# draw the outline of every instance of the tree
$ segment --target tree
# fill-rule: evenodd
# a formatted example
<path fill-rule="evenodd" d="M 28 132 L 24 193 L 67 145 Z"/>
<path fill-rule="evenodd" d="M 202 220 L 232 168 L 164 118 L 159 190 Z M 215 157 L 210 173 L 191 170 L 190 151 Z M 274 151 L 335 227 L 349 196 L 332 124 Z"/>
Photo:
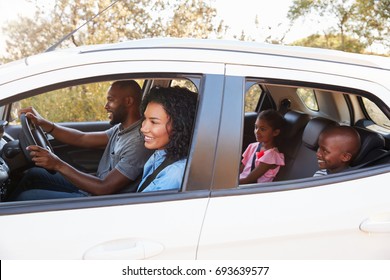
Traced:
<path fill-rule="evenodd" d="M 360 38 L 364 38 L 366 41 L 368 46 L 370 46 L 377 42 L 381 43 L 390 48 L 390 0 L 368 0 L 358 0 L 357 3 L 357 13 L 354 15 L 356 20 L 353 26 L 353 32 L 357 34 Z"/>
<path fill-rule="evenodd" d="M 222 22 L 215 27 L 212 23 L 217 10 L 202 0 L 124 0 L 118 1 L 102 0 L 98 1 L 92 0 L 58 0 L 49 9 L 36 0 L 36 13 L 33 19 L 22 17 L 11 23 L 2 30 L 10 37 L 6 42 L 6 50 L 8 54 L 3 60 L 13 60 L 45 51 L 48 47 L 54 44 L 62 37 L 78 27 L 112 4 L 112 6 L 72 35 L 69 40 L 63 42 L 60 47 L 67 47 L 91 44 L 110 43 L 134 39 L 148 38 L 160 36 L 206 38 L 211 34 L 217 36 L 223 29 L 221 28 Z"/>
<path fill-rule="evenodd" d="M 290 45 L 301 46 L 305 46 L 309 47 L 322 48 L 340 50 L 350 52 L 359 53 L 363 53 L 365 49 L 365 44 L 361 43 L 359 40 L 348 37 L 345 37 L 343 41 L 340 40 L 340 36 L 336 34 L 326 34 L 324 35 L 314 34 L 300 40 L 295 41 Z"/>
<path fill-rule="evenodd" d="M 302 17 L 312 15 L 319 17 L 322 21 L 326 21 L 332 18 L 336 18 L 336 23 L 330 26 L 328 30 L 324 30 L 325 37 L 333 37 L 337 34 L 339 37 L 340 44 L 339 48 L 342 50 L 348 50 L 348 42 L 351 42 L 349 38 L 357 40 L 366 47 L 371 46 L 375 43 L 380 43 L 389 46 L 390 35 L 389 31 L 390 25 L 389 19 L 390 15 L 390 0 L 383 0 L 379 1 L 375 0 L 294 0 L 292 5 L 289 10 L 288 17 L 292 22 Z"/>
<path fill-rule="evenodd" d="M 120 1 L 100 0 L 58 0 L 49 8 L 41 5 L 36 0 L 36 12 L 34 18 L 22 17 L 8 25 L 4 30 L 10 36 L 6 43 L 6 49 L 8 56 L 2 60 L 14 60 L 44 51 L 57 42 L 60 38 L 76 29 L 100 12 L 102 13 L 77 31 L 67 40 L 61 43 L 59 47 L 68 47 L 92 44 L 120 42 L 126 40 L 146 38 L 161 36 L 170 37 L 180 37 L 207 38 L 210 34 L 217 35 L 223 30 L 221 21 L 215 28 L 212 23 L 217 11 L 203 0 L 182 1 L 178 0 L 124 0 Z M 39 95 L 24 100 L 14 105 L 19 107 L 33 106 L 45 117 L 55 122 L 70 121 L 76 121 L 106 120 L 107 116 L 103 108 L 109 83 L 96 83 L 70 87 Z"/>

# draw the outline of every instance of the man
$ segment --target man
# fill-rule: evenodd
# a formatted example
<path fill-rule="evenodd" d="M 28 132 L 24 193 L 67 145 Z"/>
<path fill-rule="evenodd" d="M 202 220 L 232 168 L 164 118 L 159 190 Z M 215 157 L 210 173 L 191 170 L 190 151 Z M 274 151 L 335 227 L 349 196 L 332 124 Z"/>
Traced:
<path fill-rule="evenodd" d="M 141 124 L 141 115 L 139 109 L 142 97 L 140 86 L 134 81 L 117 81 L 112 84 L 107 93 L 107 102 L 105 106 L 110 120 L 110 124 L 115 125 L 106 131 L 85 133 L 77 130 L 57 125 L 41 117 L 36 110 L 30 107 L 21 110 L 33 123 L 40 126 L 45 132 L 49 133 L 58 140 L 64 143 L 80 147 L 97 148 L 106 148 L 99 164 L 96 176 L 81 172 L 59 158 L 49 150 L 34 145 L 27 148 L 35 165 L 43 168 L 33 168 L 28 171 L 8 200 L 28 200 L 79 197 L 94 195 L 102 195 L 130 191 L 135 191 L 137 180 L 141 174 L 145 163 L 153 151 L 147 150 L 144 146 L 144 141 L 139 131 Z M 56 171 L 56 174 L 52 175 L 44 169 Z"/>

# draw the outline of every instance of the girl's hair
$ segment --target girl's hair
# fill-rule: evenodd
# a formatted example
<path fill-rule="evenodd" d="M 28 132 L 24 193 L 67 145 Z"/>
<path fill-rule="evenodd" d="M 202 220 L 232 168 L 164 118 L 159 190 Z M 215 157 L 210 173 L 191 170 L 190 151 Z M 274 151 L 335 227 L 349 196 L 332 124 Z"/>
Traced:
<path fill-rule="evenodd" d="M 274 130 L 279 129 L 280 133 L 274 138 L 274 142 L 277 147 L 279 147 L 281 143 L 282 139 L 283 129 L 285 125 L 285 120 L 281 113 L 272 109 L 269 109 L 262 111 L 258 114 L 257 119 L 262 120 L 263 120 Z"/>
<path fill-rule="evenodd" d="M 186 88 L 175 86 L 177 87 L 155 87 L 151 89 L 149 93 L 147 93 L 142 101 L 140 109 L 143 115 L 149 102 L 156 103 L 162 105 L 169 118 L 169 123 L 172 127 L 169 137 L 170 140 L 165 149 L 167 153 L 166 157 L 176 160 L 182 159 L 188 155 L 189 147 L 192 136 L 193 127 L 198 99 L 198 94 L 189 90 Z"/>

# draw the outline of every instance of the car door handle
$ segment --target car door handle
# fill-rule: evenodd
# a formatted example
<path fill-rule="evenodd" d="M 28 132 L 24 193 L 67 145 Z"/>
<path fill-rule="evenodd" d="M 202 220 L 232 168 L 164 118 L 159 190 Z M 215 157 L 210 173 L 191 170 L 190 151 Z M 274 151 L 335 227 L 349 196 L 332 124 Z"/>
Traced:
<path fill-rule="evenodd" d="M 364 221 L 360 224 L 360 230 L 361 230 L 368 233 L 390 233 L 390 214 L 385 214 L 387 215 L 382 215 L 372 218 L 370 218 Z"/>
<path fill-rule="evenodd" d="M 159 254 L 163 251 L 164 247 L 162 244 L 156 242 L 144 240 L 126 239 L 122 239 L 118 240 L 115 240 L 102 243 L 92 247 L 85 252 L 83 259 L 92 260 L 107 259 L 111 260 L 128 259 L 126 260 L 133 259 L 133 260 L 150 258 Z"/>

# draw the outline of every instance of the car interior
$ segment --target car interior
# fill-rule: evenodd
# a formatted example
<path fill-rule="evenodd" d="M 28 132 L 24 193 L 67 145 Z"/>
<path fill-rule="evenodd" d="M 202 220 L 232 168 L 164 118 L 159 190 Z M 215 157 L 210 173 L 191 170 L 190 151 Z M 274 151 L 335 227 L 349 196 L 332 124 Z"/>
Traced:
<path fill-rule="evenodd" d="M 4 170 L 0 169 L 0 201 L 5 201 L 7 194 L 11 191 L 15 184 L 21 180 L 25 171 L 34 165 L 25 150 L 29 143 L 37 142 L 41 146 L 49 147 L 60 158 L 84 173 L 95 174 L 104 149 L 93 149 L 68 145 L 57 140 L 48 133 L 41 132 L 39 127 L 32 126 L 27 128 L 34 135 L 34 140 L 27 140 L 22 116 L 18 116 L 19 109 L 29 106 L 33 107 L 46 118 L 54 122 L 59 122 L 64 126 L 86 132 L 95 131 L 103 131 L 111 127 L 107 119 L 107 114 L 104 108 L 107 90 L 111 83 L 117 79 L 99 81 L 86 84 L 75 81 L 65 87 L 63 85 L 55 86 L 49 90 L 43 89 L 31 97 L 16 101 L 7 106 L 0 107 L 11 122 L 3 121 L 0 125 L 2 131 L 0 147 L 1 152 L 0 165 Z M 144 94 L 155 86 L 169 87 L 182 86 L 196 92 L 199 87 L 199 78 L 194 76 L 190 79 L 163 77 L 147 77 L 143 79 L 137 79 Z M 72 98 L 60 99 L 63 95 L 68 95 Z M 86 108 L 98 108 L 88 113 Z M 62 108 L 62 112 L 58 114 L 59 104 Z M 80 105 L 80 111 L 76 107 L 79 101 Z M 59 120 L 54 117 L 62 114 Z M 58 108 L 53 110 L 46 110 L 52 107 Z"/>
<path fill-rule="evenodd" d="M 258 113 L 262 110 L 271 108 L 277 110 L 284 115 L 286 126 L 284 133 L 285 140 L 280 148 L 285 157 L 285 166 L 281 167 L 274 181 L 284 181 L 311 177 L 318 169 L 316 154 L 318 147 L 318 139 L 321 132 L 330 125 L 348 125 L 354 127 L 360 135 L 361 147 L 351 166 L 351 170 L 388 163 L 390 162 L 390 132 L 388 119 L 382 112 L 381 118 L 385 120 L 380 124 L 375 123 L 368 113 L 373 108 L 367 108 L 366 104 L 373 105 L 369 102 L 362 102 L 366 97 L 359 96 L 352 92 L 342 92 L 338 89 L 333 91 L 328 89 L 324 90 L 320 88 L 309 88 L 305 86 L 305 90 L 312 93 L 310 99 L 302 99 L 299 95 L 300 86 L 258 83 L 254 85 L 252 80 L 246 94 L 246 103 L 254 103 L 249 106 L 245 106 L 246 110 L 244 118 L 244 128 L 242 149 L 245 150 L 249 143 L 256 142 L 254 134 L 254 125 Z M 261 92 L 256 102 L 249 98 L 254 87 Z M 312 106 L 313 101 L 317 106 Z M 378 112 L 380 108 L 375 108 Z"/>

